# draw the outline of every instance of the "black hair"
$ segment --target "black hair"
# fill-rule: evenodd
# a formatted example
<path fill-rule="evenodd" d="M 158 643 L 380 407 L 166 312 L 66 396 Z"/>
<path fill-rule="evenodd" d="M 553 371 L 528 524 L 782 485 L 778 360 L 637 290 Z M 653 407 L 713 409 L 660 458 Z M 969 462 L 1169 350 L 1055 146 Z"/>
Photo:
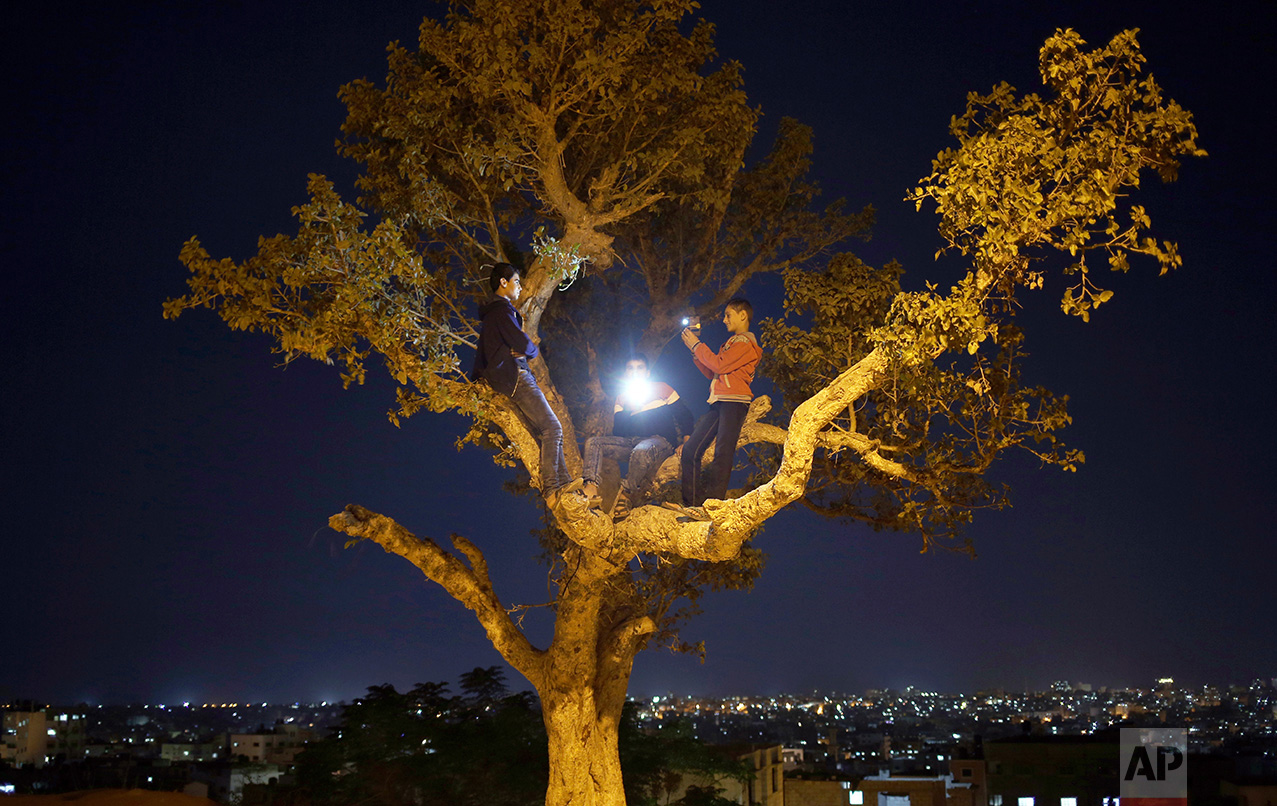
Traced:
<path fill-rule="evenodd" d="M 637 361 L 642 362 L 644 366 L 650 368 L 650 363 L 646 355 L 640 352 L 634 351 L 626 358 L 626 365 L 630 362 Z"/>
<path fill-rule="evenodd" d="M 732 309 L 744 312 L 748 320 L 752 323 L 753 313 L 753 308 L 749 301 L 742 297 L 736 297 L 731 299 L 725 304 L 725 308 Z"/>
<path fill-rule="evenodd" d="M 518 269 L 510 263 L 499 262 L 499 263 L 492 264 L 489 279 L 490 290 L 495 293 L 500 287 L 502 280 L 512 280 L 514 276 L 518 273 Z"/>

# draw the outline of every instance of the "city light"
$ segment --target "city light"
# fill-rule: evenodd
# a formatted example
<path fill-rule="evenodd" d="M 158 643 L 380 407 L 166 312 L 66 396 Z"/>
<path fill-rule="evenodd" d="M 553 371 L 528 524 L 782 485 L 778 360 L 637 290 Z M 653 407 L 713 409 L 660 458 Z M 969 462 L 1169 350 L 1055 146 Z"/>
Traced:
<path fill-rule="evenodd" d="M 1092 687 L 1058 682 L 1045 691 L 947 694 L 930 691 L 870 691 L 861 696 L 820 694 L 723 697 L 651 696 L 635 701 L 639 725 L 646 731 L 661 731 L 672 722 L 682 723 L 698 740 L 712 742 L 782 743 L 785 766 L 836 767 L 840 774 L 872 776 L 886 769 L 930 776 L 971 776 L 955 767 L 980 749 L 973 737 L 982 736 L 984 753 L 1004 738 L 1032 735 L 1045 741 L 1097 735 L 1141 718 L 1185 726 L 1192 752 L 1220 752 L 1234 746 L 1251 746 L 1259 740 L 1272 744 L 1277 733 L 1277 689 L 1266 682 L 1165 690 L 1161 679 L 1143 689 Z M 150 704 L 140 706 L 81 706 L 82 712 L 52 709 L 38 720 L 11 717 L 12 705 L 0 708 L 7 721 L 6 743 L 13 745 L 15 725 L 37 733 L 41 746 L 35 762 L 75 750 L 76 735 L 101 733 L 105 724 L 115 725 L 109 745 L 96 744 L 95 757 L 163 758 L 165 762 L 196 765 L 219 757 L 218 749 L 199 737 L 220 730 L 235 734 L 232 756 L 247 755 L 260 761 L 263 753 L 282 751 L 273 736 L 304 729 L 326 735 L 340 724 L 341 711 L 322 705 L 206 703 L 207 711 Z M 1080 798 L 1036 796 L 1032 806 L 1078 806 Z M 1027 806 L 1022 792 L 1006 797 L 1005 806 Z M 450 718 L 413 706 L 414 718 Z M 1267 759 L 1277 755 L 1276 745 L 1254 750 Z M 261 744 L 243 740 L 262 730 Z M 439 747 L 422 742 L 422 753 Z M 872 802 L 879 791 L 867 788 Z"/>

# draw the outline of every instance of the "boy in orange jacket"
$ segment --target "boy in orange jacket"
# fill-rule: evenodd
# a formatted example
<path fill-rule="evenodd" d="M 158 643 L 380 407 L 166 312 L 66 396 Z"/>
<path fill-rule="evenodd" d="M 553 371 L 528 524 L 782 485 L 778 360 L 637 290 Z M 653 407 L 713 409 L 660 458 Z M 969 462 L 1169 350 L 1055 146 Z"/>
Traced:
<path fill-rule="evenodd" d="M 682 331 L 682 340 L 692 353 L 694 363 L 710 380 L 710 411 L 698 420 L 688 441 L 681 448 L 682 502 L 684 507 L 698 507 L 708 498 L 723 499 L 726 494 L 740 432 L 753 395 L 750 387 L 762 350 L 750 329 L 752 306 L 744 298 L 734 298 L 725 304 L 723 321 L 729 332 L 729 338 L 715 355 L 690 326 Z M 700 463 L 704 453 L 716 438 L 717 446 L 703 485 L 699 477 Z"/>

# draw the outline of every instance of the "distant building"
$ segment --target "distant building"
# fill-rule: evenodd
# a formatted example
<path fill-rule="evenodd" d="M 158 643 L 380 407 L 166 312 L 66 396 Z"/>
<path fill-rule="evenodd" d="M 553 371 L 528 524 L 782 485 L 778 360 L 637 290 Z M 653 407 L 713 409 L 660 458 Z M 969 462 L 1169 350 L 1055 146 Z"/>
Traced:
<path fill-rule="evenodd" d="M 895 775 L 885 768 L 878 774 L 847 780 L 787 780 L 786 785 L 787 806 L 988 806 L 984 760 L 953 760 L 949 775 Z"/>
<path fill-rule="evenodd" d="M 256 784 L 273 785 L 279 783 L 284 776 L 284 771 L 276 765 L 259 763 L 249 764 L 236 763 L 234 764 L 221 764 L 199 765 L 192 768 L 190 784 L 203 784 L 208 798 L 221 802 L 233 802 L 240 799 L 246 786 Z"/>
<path fill-rule="evenodd" d="M 984 759 L 954 759 L 949 762 L 950 773 L 953 784 L 964 785 L 970 798 L 970 806 L 989 806 L 989 789 L 986 763 Z"/>
<path fill-rule="evenodd" d="M 781 745 L 723 745 L 716 749 L 736 760 L 746 762 L 753 774 L 743 782 L 731 778 L 711 779 L 695 775 L 684 775 L 682 780 L 667 797 L 667 801 L 675 801 L 683 797 L 691 787 L 711 787 L 721 790 L 720 796 L 735 803 L 745 806 L 785 806 L 785 784 L 783 750 Z"/>
<path fill-rule="evenodd" d="M 254 763 L 268 763 L 288 766 L 294 764 L 297 756 L 314 736 L 314 731 L 292 724 L 278 724 L 272 733 L 236 734 L 229 734 L 229 755 L 232 760 L 244 760 Z"/>
<path fill-rule="evenodd" d="M 738 791 L 734 792 L 728 787 L 724 796 L 743 804 L 757 804 L 757 806 L 785 806 L 784 785 L 784 771 L 781 745 L 755 748 L 736 757 L 753 765 L 754 775 L 743 785 L 733 781 Z"/>
<path fill-rule="evenodd" d="M 947 806 L 948 799 L 947 788 L 948 778 L 939 776 L 893 776 L 888 773 L 863 778 L 857 786 L 859 796 L 850 802 L 854 805 L 860 802 L 869 806 Z"/>
<path fill-rule="evenodd" d="M 1113 806 L 1119 793 L 1119 746 L 1116 732 L 1092 736 L 1029 736 L 984 742 L 984 753 L 987 766 L 989 806 Z"/>
<path fill-rule="evenodd" d="M 859 800 L 863 805 L 863 795 L 851 781 L 843 780 L 827 780 L 787 779 L 785 783 L 785 795 L 788 806 L 852 806 L 857 802 L 853 798 L 860 796 Z"/>
<path fill-rule="evenodd" d="M 40 768 L 60 757 L 70 760 L 84 758 L 86 723 L 84 714 L 28 707 L 28 711 L 9 708 L 3 710 L 3 726 L 0 733 L 0 759 L 15 767 L 29 766 Z"/>
<path fill-rule="evenodd" d="M 202 743 L 172 743 L 166 742 L 160 744 L 160 758 L 172 762 L 201 762 L 221 760 L 227 758 L 227 740 L 224 736 L 221 740 Z"/>
<path fill-rule="evenodd" d="M 785 772 L 792 772 L 803 764 L 805 760 L 805 752 L 803 748 L 799 747 L 786 747 L 782 749 L 782 755 L 783 765 Z"/>

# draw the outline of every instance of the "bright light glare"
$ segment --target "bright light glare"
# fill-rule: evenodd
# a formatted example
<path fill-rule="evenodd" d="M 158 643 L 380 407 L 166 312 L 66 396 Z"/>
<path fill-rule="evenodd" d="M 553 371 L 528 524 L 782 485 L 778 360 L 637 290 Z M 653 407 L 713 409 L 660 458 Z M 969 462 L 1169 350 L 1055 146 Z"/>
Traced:
<path fill-rule="evenodd" d="M 649 401 L 651 392 L 651 385 L 649 381 L 642 378 L 628 377 L 623 380 L 623 396 L 632 406 L 641 406 Z"/>

